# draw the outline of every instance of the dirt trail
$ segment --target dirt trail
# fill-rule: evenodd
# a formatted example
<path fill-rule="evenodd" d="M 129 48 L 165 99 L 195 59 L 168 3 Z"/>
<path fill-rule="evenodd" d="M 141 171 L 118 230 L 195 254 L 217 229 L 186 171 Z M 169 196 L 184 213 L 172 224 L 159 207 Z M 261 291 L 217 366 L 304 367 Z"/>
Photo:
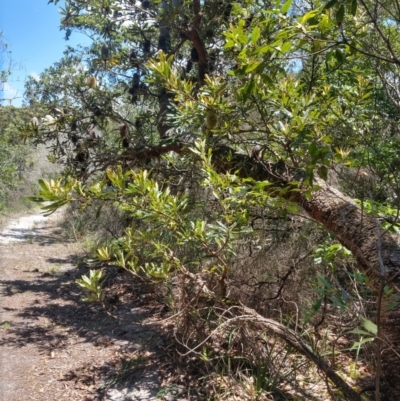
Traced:
<path fill-rule="evenodd" d="M 82 294 L 74 280 L 87 271 L 87 267 L 78 264 L 77 256 L 80 248 L 75 241 L 63 237 L 58 225 L 61 215 L 56 213 L 47 219 L 37 215 L 12 221 L 0 236 L 0 400 L 5 401 L 38 400 L 44 401 L 66 400 L 107 400 L 112 401 L 133 400 L 186 400 L 179 395 L 183 391 L 175 386 L 170 393 L 163 385 L 162 377 L 168 370 L 169 365 L 165 339 L 157 331 L 156 324 L 162 313 L 162 305 L 156 302 L 153 287 L 139 286 L 120 275 L 109 276 L 106 280 L 113 280 L 113 293 L 106 298 L 110 305 L 118 304 L 113 313 L 118 314 L 118 319 L 96 306 L 91 306 L 80 301 Z"/>
<path fill-rule="evenodd" d="M 22 242 L 28 240 L 27 236 L 32 236 L 36 234 L 35 229 L 36 224 L 40 223 L 44 223 L 46 221 L 46 217 L 41 214 L 35 214 L 21 217 L 11 220 L 7 226 L 0 234 L 0 244 L 7 244 L 15 242 Z M 55 217 L 59 217 L 60 213 L 53 215 L 53 220 Z"/>

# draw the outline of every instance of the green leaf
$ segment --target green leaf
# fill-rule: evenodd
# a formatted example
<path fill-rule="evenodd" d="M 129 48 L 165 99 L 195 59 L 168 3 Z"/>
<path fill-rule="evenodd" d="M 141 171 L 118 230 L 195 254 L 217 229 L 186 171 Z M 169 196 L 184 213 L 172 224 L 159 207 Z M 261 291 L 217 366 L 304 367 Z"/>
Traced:
<path fill-rule="evenodd" d="M 49 193 L 51 191 L 49 185 L 49 184 L 46 180 L 40 179 L 39 178 L 38 182 L 41 187 L 45 193 Z"/>
<path fill-rule="evenodd" d="M 237 37 L 240 43 L 245 44 L 247 44 L 249 42 L 248 38 L 249 40 L 248 36 L 243 34 L 244 35 L 238 35 L 238 37 Z"/>
<path fill-rule="evenodd" d="M 315 159 L 318 154 L 318 148 L 316 143 L 315 141 L 313 142 L 309 145 L 309 149 L 308 150 L 313 159 Z"/>
<path fill-rule="evenodd" d="M 313 303 L 312 308 L 313 311 L 316 312 L 320 309 L 323 299 L 324 298 L 319 298 L 318 300 Z"/>
<path fill-rule="evenodd" d="M 325 288 L 330 289 L 332 288 L 330 283 L 325 279 L 326 278 L 320 275 L 318 275 L 319 280 L 321 281 Z"/>
<path fill-rule="evenodd" d="M 102 210 L 103 206 L 103 204 L 101 204 L 98 208 L 96 212 L 96 219 L 98 219 Z"/>
<path fill-rule="evenodd" d="M 251 94 L 255 85 L 254 81 L 252 80 L 248 82 L 247 83 L 242 90 L 242 94 L 247 98 L 248 95 Z"/>
<path fill-rule="evenodd" d="M 370 333 L 377 335 L 378 329 L 376 324 L 371 321 L 367 319 L 363 319 L 362 323 L 364 328 Z"/>
<path fill-rule="evenodd" d="M 344 4 L 341 4 L 338 9 L 336 15 L 336 21 L 339 26 L 343 23 L 345 13 L 345 9 Z"/>
<path fill-rule="evenodd" d="M 338 1 L 339 0 L 332 0 L 330 1 L 325 5 L 324 10 L 327 10 L 333 7 Z"/>
<path fill-rule="evenodd" d="M 345 59 L 345 57 L 343 53 L 340 49 L 336 49 L 334 55 L 336 59 L 339 63 L 343 63 Z"/>
<path fill-rule="evenodd" d="M 368 342 L 370 342 L 374 341 L 374 337 L 367 337 L 369 338 L 364 338 L 358 342 L 355 342 L 350 348 L 350 350 L 355 350 L 360 348 L 361 346 L 362 345 Z"/>
<path fill-rule="evenodd" d="M 260 36 L 260 29 L 258 26 L 254 28 L 252 34 L 252 43 L 255 44 L 258 40 Z"/>
<path fill-rule="evenodd" d="M 327 181 L 328 175 L 328 168 L 325 166 L 320 166 L 317 171 L 318 175 L 325 181 Z"/>
<path fill-rule="evenodd" d="M 31 197 L 27 196 L 29 197 L 24 198 L 30 201 L 36 202 L 39 203 L 45 202 L 45 199 L 42 197 Z"/>
<path fill-rule="evenodd" d="M 288 52 L 288 50 L 289 52 L 292 46 L 292 43 L 290 42 L 286 42 L 282 45 L 281 50 L 281 52 L 284 53 Z"/>
<path fill-rule="evenodd" d="M 272 50 L 273 50 L 271 46 L 272 45 L 267 44 L 267 45 L 262 46 L 256 49 L 254 53 L 257 54 L 261 54 L 269 52 Z"/>
<path fill-rule="evenodd" d="M 354 16 L 356 15 L 357 9 L 357 0 L 353 0 L 350 6 L 350 13 Z"/>
<path fill-rule="evenodd" d="M 262 190 L 266 189 L 264 188 L 271 185 L 272 185 L 272 184 L 266 181 L 259 181 L 261 182 L 257 182 L 252 188 L 253 191 Z"/>
<path fill-rule="evenodd" d="M 292 0 L 287 0 L 282 7 L 281 12 L 284 14 L 286 14 L 290 8 L 292 4 Z"/>
<path fill-rule="evenodd" d="M 302 16 L 301 20 L 301 24 L 303 24 L 309 20 L 310 19 L 314 17 L 319 14 L 319 11 L 317 10 L 313 10 L 311 11 L 310 11 L 303 16 Z"/>
<path fill-rule="evenodd" d="M 261 62 L 254 62 L 256 63 L 249 64 L 246 68 L 245 73 L 248 73 L 255 70 L 257 68 L 263 63 Z"/>
<path fill-rule="evenodd" d="M 348 331 L 348 333 L 355 334 L 364 335 L 362 336 L 366 335 L 370 335 L 370 333 L 364 330 L 360 329 L 353 329 L 355 330 Z"/>
<path fill-rule="evenodd" d="M 265 84 L 270 85 L 272 85 L 274 82 L 272 78 L 268 75 L 267 74 L 263 74 L 262 73 L 261 78 Z"/>

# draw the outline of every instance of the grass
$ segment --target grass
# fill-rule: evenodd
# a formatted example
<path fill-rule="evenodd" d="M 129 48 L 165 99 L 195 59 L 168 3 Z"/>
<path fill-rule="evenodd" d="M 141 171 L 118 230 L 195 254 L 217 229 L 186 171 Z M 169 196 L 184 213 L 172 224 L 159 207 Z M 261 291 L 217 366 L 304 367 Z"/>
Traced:
<path fill-rule="evenodd" d="M 11 327 L 11 323 L 7 321 L 3 322 L 0 326 L 0 328 L 5 330 Z"/>
<path fill-rule="evenodd" d="M 60 266 L 59 265 L 55 265 L 51 267 L 49 271 L 51 275 L 56 275 L 58 272 L 60 268 Z"/>

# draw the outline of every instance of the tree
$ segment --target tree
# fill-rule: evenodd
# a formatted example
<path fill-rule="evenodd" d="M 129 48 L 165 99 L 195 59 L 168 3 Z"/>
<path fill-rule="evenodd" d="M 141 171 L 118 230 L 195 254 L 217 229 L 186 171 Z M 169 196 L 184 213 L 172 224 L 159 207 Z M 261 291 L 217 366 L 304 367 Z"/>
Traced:
<path fill-rule="evenodd" d="M 23 180 L 23 176 L 29 168 L 29 148 L 26 144 L 22 142 L 19 136 L 19 127 L 30 122 L 33 115 L 33 111 L 28 109 L 19 110 L 13 107 L 0 105 L 0 142 L 2 150 L 0 157 L 0 210 L 4 208 L 9 197 L 9 191 L 15 189 L 20 185 Z M 12 70 L 16 65 L 11 58 L 7 43 L 3 39 L 2 31 L 0 33 L 0 64 L 2 69 L 0 71 L 0 94 L 4 90 L 4 86 L 7 82 Z M 10 99 L 0 99 L 0 101 L 10 100 Z"/>
<path fill-rule="evenodd" d="M 0 30 L 0 63 L 1 67 L 0 74 L 0 91 L 3 91 L 4 84 L 6 83 L 7 79 L 10 74 L 10 67 L 9 65 L 6 69 L 4 66 L 6 65 L 6 60 L 8 55 L 7 52 L 7 43 L 4 42 L 3 38 L 3 34 Z"/>
<path fill-rule="evenodd" d="M 20 110 L 10 106 L 0 107 L 0 142 L 2 149 L 0 157 L 0 210 L 5 207 L 9 199 L 10 191 L 17 189 L 24 181 L 27 172 L 31 166 L 30 154 L 31 154 L 29 146 L 21 142 L 19 135 L 19 128 L 25 120 L 25 123 L 29 121 L 29 114 L 33 113 L 27 109 Z"/>
<path fill-rule="evenodd" d="M 377 391 L 379 395 L 380 365 L 394 400 L 400 397 L 400 333 L 398 329 L 400 306 L 398 302 L 399 240 L 392 233 L 397 226 L 397 211 L 386 229 L 382 228 L 376 210 L 397 209 L 399 188 L 397 158 L 399 146 L 398 118 L 400 97 L 398 90 L 398 26 L 400 22 L 400 8 L 397 2 L 353 0 L 302 2 L 239 1 L 234 3 L 210 0 L 144 2 L 118 1 L 75 1 L 66 2 L 62 22 L 67 37 L 76 29 L 88 32 L 94 40 L 90 49 L 68 49 L 61 61 L 41 75 L 40 79 L 27 82 L 27 101 L 47 106 L 48 116 L 39 128 L 26 127 L 25 134 L 38 143 L 48 143 L 51 147 L 53 160 L 65 164 L 65 178 L 57 182 L 41 181 L 42 191 L 36 201 L 53 200 L 46 208 L 49 212 L 72 200 L 88 204 L 92 201 L 115 202 L 132 216 L 133 222 L 117 248 L 102 248 L 99 255 L 105 259 L 114 257 L 118 264 L 138 274 L 143 270 L 151 277 L 166 278 L 178 271 L 186 277 L 206 271 L 217 279 L 207 291 L 222 299 L 227 296 L 232 255 L 242 241 L 264 240 L 252 223 L 261 212 L 283 219 L 302 210 L 332 233 L 340 243 L 350 250 L 377 297 Z M 337 177 L 349 175 L 359 183 L 343 189 L 360 200 L 359 205 L 339 189 L 326 184 L 332 171 Z M 358 399 L 349 390 L 348 399 Z"/>

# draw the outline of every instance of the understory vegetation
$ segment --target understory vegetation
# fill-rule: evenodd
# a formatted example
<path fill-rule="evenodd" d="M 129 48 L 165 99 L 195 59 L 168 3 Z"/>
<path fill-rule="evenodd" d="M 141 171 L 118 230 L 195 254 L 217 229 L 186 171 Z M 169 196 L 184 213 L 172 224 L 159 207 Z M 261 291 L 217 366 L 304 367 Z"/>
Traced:
<path fill-rule="evenodd" d="M 19 132 L 20 127 L 28 124 L 36 112 L 29 107 L 21 108 L 17 108 L 10 106 L 0 107 L 0 142 L 2 150 L 0 154 L 0 213 L 6 214 L 18 212 L 24 209 L 35 206 L 25 198 L 36 191 L 37 181 L 40 177 L 47 178 L 51 177 L 51 170 L 54 175 L 58 168 L 54 164 L 46 163 L 47 159 L 47 151 L 43 145 L 34 150 L 31 145 L 21 140 Z"/>
<path fill-rule="evenodd" d="M 49 178 L 60 170 L 54 163 L 49 163 L 47 157 L 47 151 L 44 145 L 33 148 L 30 142 L 20 136 L 20 129 L 29 124 L 36 114 L 41 114 L 40 106 L 27 106 L 19 108 L 10 105 L 6 106 L 2 105 L 11 99 L 0 98 L 0 144 L 1 148 L 0 157 L 0 215 L 7 215 L 14 213 L 18 213 L 25 209 L 32 208 L 33 204 L 25 198 L 36 191 L 37 180 L 41 177 Z M 11 52 L 0 30 L 0 97 L 4 94 L 4 87 L 13 69 L 17 69 L 18 65 L 12 58 Z"/>
<path fill-rule="evenodd" d="M 197 363 L 202 390 L 209 399 L 267 399 L 400 400 L 400 260 L 399 219 L 400 133 L 399 129 L 400 7 L 399 1 L 339 0 L 296 1 L 152 0 L 67 0 L 63 9 L 61 24 L 68 39 L 77 29 L 94 39 L 90 47 L 68 48 L 60 61 L 26 83 L 26 119 L 19 124 L 19 132 L 28 143 L 48 146 L 50 161 L 64 169 L 58 179 L 41 179 L 38 195 L 32 197 L 48 214 L 67 204 L 76 235 L 91 235 L 95 265 L 78 283 L 85 290 L 85 299 L 107 306 L 107 294 L 103 279 L 111 265 L 131 274 L 133 280 L 150 280 L 165 295 L 179 358 Z M 1 107 L 1 113 L 16 111 Z M 7 128 L 3 138 L 11 138 Z"/>

